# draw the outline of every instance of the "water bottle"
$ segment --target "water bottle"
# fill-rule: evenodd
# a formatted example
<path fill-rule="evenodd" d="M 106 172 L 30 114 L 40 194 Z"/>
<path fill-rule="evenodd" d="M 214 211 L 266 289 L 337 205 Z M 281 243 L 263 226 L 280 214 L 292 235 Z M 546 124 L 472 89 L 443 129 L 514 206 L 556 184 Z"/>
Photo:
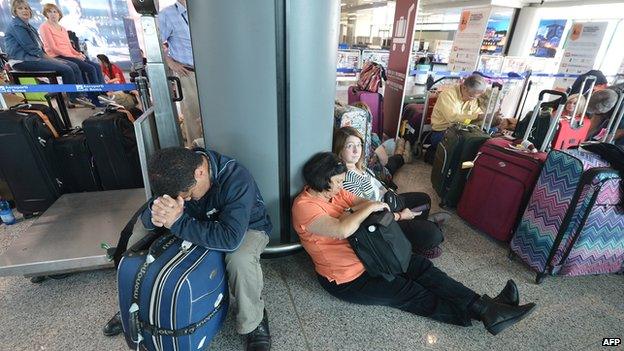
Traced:
<path fill-rule="evenodd" d="M 3 222 L 8 225 L 14 224 L 15 222 L 15 218 L 9 204 L 7 200 L 1 199 L 0 200 L 0 217 L 2 221 Z"/>

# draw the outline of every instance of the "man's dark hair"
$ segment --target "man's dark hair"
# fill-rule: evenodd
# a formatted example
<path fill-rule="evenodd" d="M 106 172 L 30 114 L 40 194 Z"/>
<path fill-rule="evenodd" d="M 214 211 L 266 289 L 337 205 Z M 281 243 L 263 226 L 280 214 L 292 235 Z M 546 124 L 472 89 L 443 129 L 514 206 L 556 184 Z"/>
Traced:
<path fill-rule="evenodd" d="M 195 170 L 202 164 L 203 158 L 200 154 L 188 149 L 180 147 L 172 147 L 156 151 L 151 157 L 148 164 L 148 173 L 151 187 L 155 196 L 159 196 L 168 195 L 175 198 L 182 192 L 189 190 L 196 182 L 194 175 Z"/>
<path fill-rule="evenodd" d="M 306 162 L 303 168 L 303 176 L 306 183 L 311 189 L 319 192 L 329 190 L 330 186 L 331 177 L 344 173 L 348 170 L 343 162 L 334 154 L 330 152 L 322 152 L 314 155 Z"/>

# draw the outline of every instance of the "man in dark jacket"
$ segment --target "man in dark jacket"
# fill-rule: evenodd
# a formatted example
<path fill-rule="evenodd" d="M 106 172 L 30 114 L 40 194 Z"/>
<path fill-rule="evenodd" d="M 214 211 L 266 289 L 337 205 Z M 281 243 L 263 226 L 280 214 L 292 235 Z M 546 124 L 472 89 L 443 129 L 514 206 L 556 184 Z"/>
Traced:
<path fill-rule="evenodd" d="M 235 160 L 212 151 L 201 149 L 191 150 L 179 147 L 159 150 L 151 158 L 148 167 L 149 178 L 156 200 L 140 215 L 145 228 L 166 227 L 175 235 L 183 239 L 210 249 L 226 252 L 225 259 L 230 291 L 236 302 L 237 333 L 248 335 L 246 350 L 270 350 L 270 337 L 266 312 L 261 294 L 263 286 L 263 278 L 259 258 L 269 241 L 268 234 L 273 228 L 258 187 L 249 171 Z M 112 334 L 115 321 L 111 320 L 104 330 L 105 335 Z"/>

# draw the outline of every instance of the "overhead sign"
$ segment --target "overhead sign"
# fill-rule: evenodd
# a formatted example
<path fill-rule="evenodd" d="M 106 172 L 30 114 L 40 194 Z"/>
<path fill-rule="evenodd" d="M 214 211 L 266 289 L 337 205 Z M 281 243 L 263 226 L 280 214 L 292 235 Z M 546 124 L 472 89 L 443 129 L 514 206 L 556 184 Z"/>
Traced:
<path fill-rule="evenodd" d="M 448 66 L 450 71 L 456 72 L 461 71 L 471 71 L 476 69 L 483 40 L 492 8 L 486 7 L 484 8 L 474 8 L 463 10 L 460 17 L 460 22 L 458 26 L 450 53 Z"/>

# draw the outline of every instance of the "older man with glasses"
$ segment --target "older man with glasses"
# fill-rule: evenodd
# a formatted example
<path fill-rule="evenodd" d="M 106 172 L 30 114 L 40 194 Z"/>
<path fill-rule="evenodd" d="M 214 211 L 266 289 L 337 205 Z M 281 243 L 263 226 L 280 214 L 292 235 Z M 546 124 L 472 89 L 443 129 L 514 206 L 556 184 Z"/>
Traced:
<path fill-rule="evenodd" d="M 468 123 L 483 118 L 483 112 L 480 108 L 477 100 L 486 90 L 488 86 L 484 78 L 476 74 L 474 74 L 464 79 L 462 83 L 445 90 L 440 93 L 434 107 L 431 120 L 432 126 L 431 145 L 429 153 L 433 156 L 437 146 L 442 139 L 445 131 L 454 123 Z"/>

